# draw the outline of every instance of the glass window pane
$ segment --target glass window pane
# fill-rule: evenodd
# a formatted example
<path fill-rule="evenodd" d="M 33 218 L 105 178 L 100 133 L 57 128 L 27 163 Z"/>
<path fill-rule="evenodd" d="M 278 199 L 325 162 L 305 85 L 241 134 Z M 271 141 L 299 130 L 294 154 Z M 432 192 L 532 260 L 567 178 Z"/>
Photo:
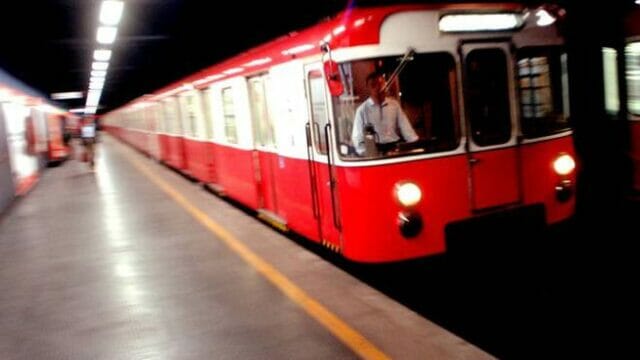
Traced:
<path fill-rule="evenodd" d="M 333 98 L 334 109 L 340 156 L 347 160 L 409 155 L 453 150 L 459 145 L 459 134 L 456 89 L 457 76 L 453 57 L 446 53 L 414 54 L 411 61 L 405 62 L 398 76 L 393 79 L 389 78 L 399 66 L 402 56 L 397 56 L 364 60 L 340 64 L 340 71 L 345 89 L 344 94 Z M 367 79 L 372 74 L 384 74 L 385 80 L 379 80 L 389 84 L 381 107 L 371 100 Z M 383 138 L 398 139 L 391 147 L 379 143 Z M 369 135 L 363 134 L 368 122 L 377 123 L 368 127 Z M 383 131 L 392 131 L 394 134 L 379 136 Z M 389 121 L 391 126 L 380 126 Z"/>
<path fill-rule="evenodd" d="M 322 154 L 327 154 L 327 146 L 325 136 L 325 126 L 328 122 L 327 106 L 325 96 L 324 79 L 320 71 L 312 71 L 308 75 L 310 96 L 312 124 L 315 130 L 313 132 L 315 149 Z"/>
<path fill-rule="evenodd" d="M 506 54 L 500 49 L 477 49 L 471 51 L 467 56 L 465 61 L 466 77 L 465 101 L 467 108 L 472 139 L 480 146 L 488 146 L 502 144 L 508 142 L 511 137 L 511 126 L 509 100 L 509 93 Z M 541 98 L 548 95 L 543 92 L 530 92 L 530 98 Z M 544 82 L 545 78 L 538 81 Z"/>
<path fill-rule="evenodd" d="M 234 144 L 238 143 L 235 114 L 234 110 L 234 106 L 232 88 L 228 87 L 223 89 L 222 92 L 223 107 L 225 130 L 225 134 L 227 142 Z"/>
<path fill-rule="evenodd" d="M 569 125 L 568 77 L 566 67 L 566 56 L 559 49 L 549 48 L 531 48 L 521 50 L 518 54 L 518 81 L 520 92 L 521 118 L 523 136 L 530 138 L 545 136 L 568 129 Z"/>
<path fill-rule="evenodd" d="M 206 134 L 205 135 L 207 139 L 212 140 L 213 138 L 213 116 L 211 98 L 212 94 L 211 90 L 206 90 L 200 94 L 202 94 L 203 114 L 205 129 Z"/>

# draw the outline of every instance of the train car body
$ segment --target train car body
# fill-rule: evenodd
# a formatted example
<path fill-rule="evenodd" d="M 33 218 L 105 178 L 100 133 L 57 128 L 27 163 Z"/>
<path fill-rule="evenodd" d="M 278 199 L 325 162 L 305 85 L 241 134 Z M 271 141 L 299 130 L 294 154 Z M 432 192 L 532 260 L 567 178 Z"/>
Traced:
<path fill-rule="evenodd" d="M 448 225 L 483 214 L 530 206 L 543 207 L 548 224 L 569 218 L 574 212 L 575 155 L 569 122 L 567 59 L 554 15 L 543 8 L 529 9 L 516 4 L 428 5 L 422 4 L 349 9 L 334 18 L 303 31 L 290 34 L 204 70 L 106 115 L 104 128 L 143 151 L 258 211 L 261 217 L 283 228 L 289 228 L 342 254 L 349 259 L 364 262 L 389 262 L 437 254 L 446 251 L 445 230 Z M 356 109 L 367 100 L 366 77 L 372 71 L 383 72 L 388 80 L 388 97 L 400 104 L 419 140 L 384 150 L 372 146 L 363 153 L 353 139 Z"/>
<path fill-rule="evenodd" d="M 636 8 L 635 10 L 629 13 L 625 23 L 626 40 L 625 53 L 625 76 L 627 88 L 626 100 L 627 112 L 629 121 L 630 143 L 630 156 L 632 160 L 633 172 L 633 187 L 636 192 L 640 192 L 640 9 Z M 615 111 L 620 107 L 618 103 L 613 106 L 607 106 Z M 613 94 L 617 95 L 617 91 Z"/>
<path fill-rule="evenodd" d="M 45 97 L 39 94 L 5 72 L 0 69 L 0 210 L 6 206 L 14 196 L 26 193 L 38 180 L 42 166 L 51 161 L 65 160 L 69 153 L 68 149 L 62 138 L 63 124 L 62 120 L 67 114 L 62 110 L 47 103 Z"/>

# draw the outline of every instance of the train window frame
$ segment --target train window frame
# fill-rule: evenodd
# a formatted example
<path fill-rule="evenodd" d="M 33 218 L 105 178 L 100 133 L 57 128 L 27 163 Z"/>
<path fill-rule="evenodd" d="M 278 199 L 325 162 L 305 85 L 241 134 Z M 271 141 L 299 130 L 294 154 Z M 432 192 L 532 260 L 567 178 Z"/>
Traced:
<path fill-rule="evenodd" d="M 311 69 L 307 71 L 306 75 L 308 90 L 308 105 L 310 109 L 310 114 L 312 126 L 312 137 L 315 151 L 319 154 L 323 155 L 327 155 L 328 149 L 328 144 L 326 144 L 326 138 L 324 135 L 324 128 L 329 122 L 329 102 L 327 101 L 326 80 L 321 70 L 317 69 Z M 322 122 L 317 121 L 317 114 L 316 110 L 320 109 L 322 107 L 324 114 L 324 118 Z M 319 91 L 314 97 L 314 90 Z M 314 103 L 314 100 L 321 100 Z M 318 126 L 314 127 L 317 122 Z"/>
<path fill-rule="evenodd" d="M 378 160 L 419 155 L 430 155 L 449 152 L 459 148 L 462 136 L 459 91 L 460 85 L 458 67 L 455 54 L 447 51 L 414 52 L 413 58 L 425 63 L 418 75 L 439 75 L 438 81 L 413 80 L 407 71 L 411 66 L 405 65 L 399 76 L 391 80 L 389 98 L 394 98 L 401 106 L 411 123 L 412 128 L 419 136 L 419 140 L 411 143 L 403 142 L 391 151 L 371 156 L 358 155 L 352 143 L 352 133 L 356 110 L 369 96 L 365 89 L 364 80 L 369 72 L 375 70 L 370 66 L 366 70 L 354 68 L 367 67 L 367 63 L 390 76 L 398 66 L 398 61 L 404 54 L 354 59 L 339 63 L 339 67 L 345 91 L 340 95 L 331 97 L 332 114 L 335 127 L 335 140 L 338 145 L 337 153 L 341 160 L 350 162 Z M 417 93 L 415 82 L 429 85 L 429 89 L 423 89 L 422 100 L 415 102 L 414 106 L 420 109 L 413 115 L 407 114 L 410 103 L 410 87 Z M 406 90 L 401 87 L 406 83 Z M 430 108 L 425 108 L 428 101 Z M 416 60 L 411 60 L 409 64 Z"/>
<path fill-rule="evenodd" d="M 214 123 L 213 100 L 213 89 L 209 88 L 200 91 L 203 119 L 204 122 L 205 138 L 211 142 L 214 138 Z"/>
<path fill-rule="evenodd" d="M 463 70 L 464 101 L 466 113 L 466 120 L 472 144 L 482 147 L 502 146 L 508 143 L 513 139 L 514 127 L 512 116 L 512 102 L 510 92 L 510 76 L 511 56 L 504 48 L 496 46 L 472 48 L 464 57 Z M 494 85 L 502 86 L 501 91 L 502 99 L 497 99 L 497 92 L 495 88 L 490 90 L 482 87 L 489 85 L 489 81 L 477 81 L 476 74 L 481 74 L 477 69 L 478 60 L 486 61 L 490 59 L 491 55 L 495 55 L 493 61 L 489 61 L 484 64 L 499 65 L 497 68 L 482 68 L 482 74 L 490 74 L 491 79 L 496 80 L 496 69 L 500 70 L 503 77 L 500 82 L 493 82 Z M 489 105 L 493 106 L 494 110 L 489 117 Z M 505 63 L 497 64 L 498 56 Z M 475 60 L 475 56 L 482 56 Z"/>
<path fill-rule="evenodd" d="M 625 44 L 625 78 L 627 90 L 627 97 L 626 106 L 628 113 L 635 117 L 640 117 L 640 39 L 635 41 L 631 41 Z M 631 81 L 630 70 L 630 64 L 632 60 L 632 50 L 637 54 L 635 61 L 634 71 L 637 71 L 637 75 L 633 74 L 639 78 L 637 80 Z M 638 105 L 636 105 L 631 101 L 636 101 Z M 636 98 L 633 94 L 637 94 Z"/>
<path fill-rule="evenodd" d="M 521 135 L 526 139 L 534 139 L 553 135 L 571 130 L 571 121 L 568 72 L 568 62 L 566 49 L 561 46 L 530 46 L 518 49 L 515 54 L 516 63 L 515 67 L 518 109 Z M 522 89 L 543 89 L 549 87 L 551 104 L 552 108 L 549 112 L 554 114 L 544 117 L 549 126 L 539 129 L 532 130 L 532 126 L 526 119 L 538 119 L 543 118 L 533 116 L 529 118 L 524 117 L 527 112 L 524 107 L 528 104 L 522 101 L 527 95 Z M 529 80 L 523 80 L 526 70 L 520 69 L 520 63 L 525 56 L 531 59 L 545 57 L 547 61 L 542 67 L 546 66 L 551 75 L 547 76 L 549 85 L 545 85 L 541 78 L 538 85 L 534 85 L 534 76 L 529 76 Z M 529 92 L 529 99 L 535 99 L 535 93 Z M 532 103 L 537 106 L 545 103 Z M 529 81 L 531 86 L 525 86 Z M 554 62 L 549 62 L 550 58 Z M 553 116 L 555 120 L 549 118 Z"/>
<path fill-rule="evenodd" d="M 237 121 L 235 109 L 235 105 L 233 87 L 229 86 L 221 88 L 221 95 L 222 107 L 224 119 L 224 125 L 225 139 L 227 143 L 232 144 L 238 144 L 239 139 L 238 136 Z"/>
<path fill-rule="evenodd" d="M 268 73 L 261 73 L 250 77 L 247 80 L 250 104 L 250 111 L 252 123 L 252 128 L 254 132 L 254 144 L 263 147 L 276 149 L 275 126 L 269 106 L 268 95 L 268 87 L 270 79 Z M 260 93 L 256 93 L 253 86 L 259 83 Z M 258 103 L 261 105 L 259 110 L 256 107 Z M 260 97 L 256 99 L 256 94 Z M 261 115 L 255 115 L 259 112 Z"/>

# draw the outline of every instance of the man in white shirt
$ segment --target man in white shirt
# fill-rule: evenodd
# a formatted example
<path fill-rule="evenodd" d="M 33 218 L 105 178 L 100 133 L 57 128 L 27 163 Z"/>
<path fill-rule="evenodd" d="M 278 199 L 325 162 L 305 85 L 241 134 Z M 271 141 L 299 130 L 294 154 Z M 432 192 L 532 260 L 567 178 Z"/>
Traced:
<path fill-rule="evenodd" d="M 397 101 L 391 98 L 386 98 L 386 94 L 384 90 L 386 82 L 382 73 L 378 72 L 373 72 L 367 76 L 366 83 L 370 96 L 360 105 L 356 111 L 352 133 L 352 141 L 356 151 L 360 156 L 365 155 L 370 156 L 365 145 L 365 135 L 373 136 L 378 151 L 384 153 L 395 149 L 397 144 L 402 140 L 406 142 L 414 142 L 418 140 L 418 136 L 412 127 L 406 115 Z"/>

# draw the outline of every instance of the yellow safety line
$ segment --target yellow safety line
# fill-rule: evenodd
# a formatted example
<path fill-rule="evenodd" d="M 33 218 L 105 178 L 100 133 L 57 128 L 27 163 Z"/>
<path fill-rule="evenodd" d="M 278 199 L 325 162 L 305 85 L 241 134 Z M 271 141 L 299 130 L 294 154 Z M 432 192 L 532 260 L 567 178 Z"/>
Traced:
<path fill-rule="evenodd" d="M 315 300 L 275 268 L 255 253 L 220 225 L 211 219 L 208 215 L 188 201 L 185 197 L 166 182 L 153 173 L 148 167 L 127 153 L 126 158 L 140 171 L 172 198 L 204 226 L 216 235 L 224 243 L 243 259 L 257 270 L 288 297 L 297 304 L 354 352 L 365 359 L 389 359 L 389 357 L 357 331 L 351 327 L 336 315 Z"/>

